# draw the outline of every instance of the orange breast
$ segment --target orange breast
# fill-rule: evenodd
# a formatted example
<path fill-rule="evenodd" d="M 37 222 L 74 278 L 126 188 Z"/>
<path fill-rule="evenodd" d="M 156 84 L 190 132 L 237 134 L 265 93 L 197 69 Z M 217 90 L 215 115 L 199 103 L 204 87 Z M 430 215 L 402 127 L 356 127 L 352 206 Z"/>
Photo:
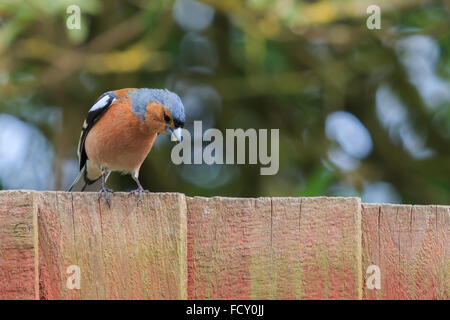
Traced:
<path fill-rule="evenodd" d="M 157 135 L 157 131 L 150 130 L 140 119 L 138 115 L 134 116 L 128 104 L 123 104 L 120 100 L 111 106 L 108 110 L 91 129 L 86 137 L 85 148 L 88 158 L 100 166 L 104 166 L 114 171 L 131 172 L 135 169 L 139 169 L 141 165 L 150 151 Z"/>

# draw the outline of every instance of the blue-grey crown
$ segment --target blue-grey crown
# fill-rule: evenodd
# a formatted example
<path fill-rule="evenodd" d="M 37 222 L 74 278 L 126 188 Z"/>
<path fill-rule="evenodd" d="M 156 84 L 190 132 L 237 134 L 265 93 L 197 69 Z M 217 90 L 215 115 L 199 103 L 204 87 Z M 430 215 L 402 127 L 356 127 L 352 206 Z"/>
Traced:
<path fill-rule="evenodd" d="M 143 88 L 137 90 L 132 94 L 131 101 L 131 105 L 134 113 L 140 115 L 144 121 L 145 119 L 146 107 L 148 103 L 154 102 L 158 102 L 168 109 L 174 119 L 174 122 L 182 126 L 185 122 L 185 114 L 184 107 L 180 98 L 178 95 L 166 89 L 153 89 Z"/>

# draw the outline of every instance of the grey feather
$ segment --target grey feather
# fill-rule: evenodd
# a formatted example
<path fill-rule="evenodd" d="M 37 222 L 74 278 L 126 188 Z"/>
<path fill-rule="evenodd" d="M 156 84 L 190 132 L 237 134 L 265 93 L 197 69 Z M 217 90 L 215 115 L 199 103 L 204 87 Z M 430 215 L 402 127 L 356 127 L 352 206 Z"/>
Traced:
<path fill-rule="evenodd" d="M 159 89 L 153 89 L 143 88 L 139 89 L 132 93 L 131 102 L 132 109 L 134 114 L 139 114 L 144 122 L 145 120 L 146 108 L 147 104 L 154 102 L 158 102 L 162 105 L 167 108 L 170 113 L 171 113 L 173 118 L 179 122 L 184 123 L 185 121 L 185 114 L 184 107 L 180 98 L 177 94 L 174 93 L 167 90 Z"/>

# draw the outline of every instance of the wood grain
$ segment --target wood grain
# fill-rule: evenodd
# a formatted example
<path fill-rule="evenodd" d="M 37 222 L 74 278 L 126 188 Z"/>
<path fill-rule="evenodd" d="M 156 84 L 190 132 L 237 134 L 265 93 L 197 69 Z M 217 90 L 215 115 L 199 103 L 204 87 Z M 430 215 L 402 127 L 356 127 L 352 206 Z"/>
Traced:
<path fill-rule="evenodd" d="M 79 265 L 77 257 L 73 212 L 73 197 L 71 193 L 59 192 L 43 192 L 37 194 L 36 200 L 37 204 L 39 243 L 39 271 L 40 299 L 80 299 L 80 290 L 67 290 L 66 285 L 68 275 L 66 272 L 69 265 Z"/>
<path fill-rule="evenodd" d="M 360 204 L 358 198 L 260 198 L 256 199 L 208 198 L 187 198 L 188 216 L 188 298 L 196 299 L 358 299 L 360 290 L 361 265 L 360 258 Z"/>
<path fill-rule="evenodd" d="M 95 193 L 57 193 L 43 193 L 38 203 L 41 259 L 40 272 L 41 299 L 186 299 L 186 213 L 184 195 L 178 194 L 150 194 L 144 196 L 141 204 L 137 207 L 136 198 L 123 193 L 114 194 L 111 198 L 111 209 L 107 206 L 103 199 L 98 200 Z M 78 265 L 81 271 L 81 286 L 80 290 L 66 288 L 67 268 L 71 265 Z"/>
<path fill-rule="evenodd" d="M 222 299 L 271 298 L 271 293 L 267 289 L 272 283 L 268 272 L 264 268 L 270 265 L 270 251 L 271 235 L 270 231 L 271 217 L 271 198 L 250 199 L 212 198 L 196 198 L 187 198 L 188 218 L 188 298 L 193 299 Z"/>
<path fill-rule="evenodd" d="M 163 193 L 146 194 L 138 207 L 136 197 L 123 193 L 111 194 L 111 208 L 94 193 L 38 192 L 32 191 L 0 191 L 0 299 L 362 299 L 449 299 L 450 279 L 449 230 L 450 206 L 428 206 L 360 204 L 360 198 L 221 198 L 186 197 L 182 194 Z M 379 266 L 381 273 L 381 289 L 368 289 L 366 269 L 371 265 Z M 79 266 L 81 273 L 81 289 L 67 288 L 68 266 Z"/>
<path fill-rule="evenodd" d="M 369 265 L 377 265 L 381 272 L 381 286 L 379 290 L 367 288 L 365 284 L 367 277 L 365 271 L 363 280 L 364 286 L 363 295 L 364 299 L 449 299 L 449 274 L 450 270 L 449 249 L 449 232 L 450 206 L 426 206 L 362 204 L 363 254 L 363 270 L 366 270 Z"/>
<path fill-rule="evenodd" d="M 38 288 L 36 280 L 37 265 L 37 254 L 36 247 L 37 235 L 32 192 L 22 191 L 12 192 L 4 191 L 0 191 L 0 299 L 35 299 L 38 295 Z"/>

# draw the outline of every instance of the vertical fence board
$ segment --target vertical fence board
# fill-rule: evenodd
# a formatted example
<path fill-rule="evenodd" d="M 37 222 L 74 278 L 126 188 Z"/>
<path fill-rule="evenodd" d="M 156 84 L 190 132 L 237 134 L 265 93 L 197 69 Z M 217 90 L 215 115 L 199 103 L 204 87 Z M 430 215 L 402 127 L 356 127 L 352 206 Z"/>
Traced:
<path fill-rule="evenodd" d="M 38 288 L 35 281 L 36 273 L 36 250 L 35 243 L 37 234 L 34 217 L 33 196 L 31 192 L 21 191 L 14 192 L 4 191 L 0 191 L 0 299 L 35 299 L 38 295 Z"/>
<path fill-rule="evenodd" d="M 104 199 L 98 200 L 95 193 L 80 193 L 66 194 L 46 193 L 38 205 L 40 228 L 40 244 L 42 248 L 42 258 L 47 261 L 41 264 L 41 299 L 186 299 L 186 212 L 184 194 L 154 194 L 144 195 L 141 204 L 137 207 L 137 199 L 122 193 L 111 195 L 111 209 L 106 204 Z M 67 275 L 66 270 L 69 265 L 77 265 L 81 272 L 81 286 L 79 290 L 66 288 Z"/>
<path fill-rule="evenodd" d="M 103 201 L 101 206 L 102 236 L 103 255 L 106 271 L 106 299 L 181 299 L 186 298 L 186 212 L 184 195 L 178 194 L 153 194 L 145 195 L 138 207 L 136 195 L 121 194 L 115 197 L 116 205 L 113 201 L 110 209 Z"/>
<path fill-rule="evenodd" d="M 366 282 L 368 275 L 364 274 L 364 287 L 363 294 L 365 299 L 449 299 L 449 257 L 448 253 L 449 207 L 435 206 L 387 205 L 369 204 L 363 204 L 363 221 L 362 225 L 363 233 L 363 271 L 370 265 L 377 265 L 381 272 L 381 289 L 367 289 Z"/>
<path fill-rule="evenodd" d="M 267 287 L 271 285 L 270 270 L 266 269 L 270 260 L 271 226 L 271 202 L 269 198 L 252 199 L 210 198 L 193 197 L 195 198 L 187 198 L 188 220 L 188 298 L 193 299 L 229 299 L 270 298 L 271 293 Z"/>
<path fill-rule="evenodd" d="M 359 298 L 360 264 L 359 199 L 353 198 L 262 198 L 256 199 L 200 198 L 188 198 L 188 250 L 189 298 L 194 299 L 282 299 L 286 298 L 323 299 L 341 298 L 354 299 Z"/>
<path fill-rule="evenodd" d="M 72 265 L 78 265 L 76 250 L 74 244 L 75 242 L 72 194 L 63 192 L 45 192 L 37 194 L 36 199 L 39 239 L 39 273 L 40 299 L 46 299 L 50 300 L 61 299 L 80 299 L 80 290 L 67 290 L 67 268 Z"/>
<path fill-rule="evenodd" d="M 301 209 L 300 226 L 299 232 L 303 259 L 303 297 L 309 299 L 360 299 L 361 252 L 360 213 L 360 200 L 356 198 L 333 198 L 319 197 L 317 198 L 303 198 Z"/>

